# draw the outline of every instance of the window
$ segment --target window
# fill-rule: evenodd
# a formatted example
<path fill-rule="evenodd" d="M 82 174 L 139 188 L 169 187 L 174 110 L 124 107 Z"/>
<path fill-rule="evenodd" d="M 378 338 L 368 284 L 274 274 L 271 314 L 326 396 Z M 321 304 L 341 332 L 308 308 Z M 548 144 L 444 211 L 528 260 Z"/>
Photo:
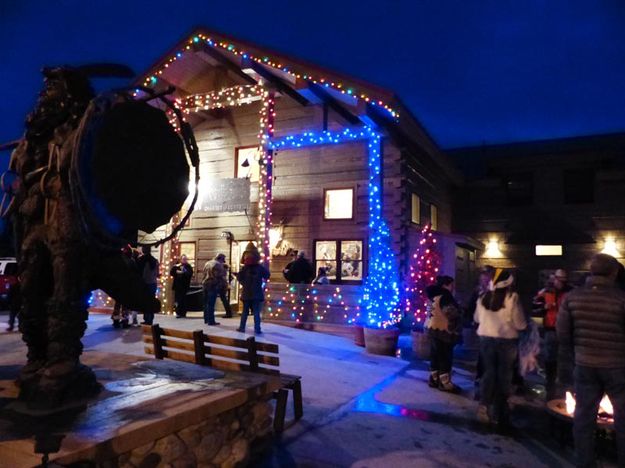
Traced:
<path fill-rule="evenodd" d="M 534 192 L 533 173 L 522 173 L 520 174 L 515 174 L 508 177 L 505 181 L 505 186 L 508 204 L 511 206 L 517 206 L 532 205 L 534 197 L 533 190 Z"/>
<path fill-rule="evenodd" d="M 260 159 L 257 146 L 251 147 L 240 147 L 235 149 L 235 176 L 238 178 L 249 178 L 251 182 L 257 182 L 259 179 L 260 168 L 259 161 Z"/>
<path fill-rule="evenodd" d="M 411 199 L 411 222 L 415 224 L 419 224 L 421 223 L 420 218 L 421 209 L 420 208 L 421 201 L 419 196 L 417 194 L 413 193 Z"/>
<path fill-rule="evenodd" d="M 562 256 L 562 245 L 536 245 L 535 250 L 536 256 Z"/>
<path fill-rule="evenodd" d="M 577 169 L 573 170 L 565 170 L 563 174 L 564 196 L 565 203 L 570 204 L 590 203 L 594 202 L 594 172 L 589 169 Z"/>
<path fill-rule="evenodd" d="M 363 278 L 363 244 L 362 240 L 326 240 L 315 242 L 315 262 L 316 272 L 321 267 L 326 268 L 327 276 L 332 283 L 353 282 L 361 282 Z"/>
<path fill-rule="evenodd" d="M 324 190 L 324 220 L 345 219 L 353 219 L 354 189 L 350 188 L 345 189 L 328 189 Z"/>
<path fill-rule="evenodd" d="M 436 206 L 432 204 L 430 207 L 430 217 L 431 229 L 434 230 L 438 230 L 438 211 Z"/>

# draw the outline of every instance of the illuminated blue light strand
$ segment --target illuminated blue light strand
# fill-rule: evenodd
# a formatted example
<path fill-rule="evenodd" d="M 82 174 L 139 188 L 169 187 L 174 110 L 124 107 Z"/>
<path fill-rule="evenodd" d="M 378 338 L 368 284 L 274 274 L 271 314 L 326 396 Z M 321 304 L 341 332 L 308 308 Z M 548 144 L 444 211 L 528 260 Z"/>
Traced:
<path fill-rule="evenodd" d="M 340 132 L 309 132 L 272 139 L 268 144 L 272 150 L 301 148 L 311 146 L 347 143 L 357 141 L 367 141 L 369 177 L 368 187 L 369 217 L 369 263 L 368 274 L 364 282 L 364 291 L 360 303 L 365 312 L 366 321 L 364 325 L 376 328 L 384 328 L 397 322 L 400 318 L 398 307 L 400 301 L 398 263 L 391 246 L 392 240 L 390 230 L 382 215 L 381 139 L 381 135 L 367 126 L 356 129 L 347 128 Z"/>

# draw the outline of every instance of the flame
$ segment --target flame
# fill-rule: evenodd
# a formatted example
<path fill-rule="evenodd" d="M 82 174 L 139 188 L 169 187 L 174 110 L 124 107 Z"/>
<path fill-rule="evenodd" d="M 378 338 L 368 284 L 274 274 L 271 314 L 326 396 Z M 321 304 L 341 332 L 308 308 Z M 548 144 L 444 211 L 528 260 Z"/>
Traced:
<path fill-rule="evenodd" d="M 606 396 L 605 394 L 600 403 L 600 412 L 602 412 L 608 414 L 609 416 L 613 416 L 613 407 L 611 402 L 607 395 Z"/>
<path fill-rule="evenodd" d="M 609 416 L 613 416 L 613 407 L 611 402 L 608 396 L 604 395 L 600 403 L 599 408 L 599 413 L 607 414 Z M 576 401 L 571 392 L 566 391 L 566 396 L 565 402 L 566 406 L 566 410 L 569 415 L 573 415 L 575 411 Z"/>
<path fill-rule="evenodd" d="M 565 399 L 566 406 L 566 410 L 569 415 L 573 415 L 575 410 L 576 403 L 575 399 L 572 394 L 572 393 L 567 391 L 566 394 L 566 401 Z"/>

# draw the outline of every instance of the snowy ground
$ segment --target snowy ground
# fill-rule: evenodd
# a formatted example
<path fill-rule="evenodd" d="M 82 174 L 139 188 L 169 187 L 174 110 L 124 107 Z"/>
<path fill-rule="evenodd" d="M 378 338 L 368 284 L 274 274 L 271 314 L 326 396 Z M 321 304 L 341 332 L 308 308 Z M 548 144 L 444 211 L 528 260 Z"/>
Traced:
<path fill-rule="evenodd" d="M 452 395 L 430 389 L 426 384 L 427 374 L 425 363 L 416 360 L 370 355 L 345 338 L 264 323 L 263 340 L 280 344 L 281 369 L 285 372 L 301 375 L 304 395 L 304 418 L 287 430 L 264 459 L 257 462 L 256 466 L 273 467 L 380 467 L 385 468 L 408 467 L 563 467 L 574 466 L 571 448 L 562 448 L 553 438 L 545 413 L 537 402 L 518 398 L 513 422 L 516 428 L 507 434 L 493 433 L 475 422 L 476 403 L 472 399 L 473 383 L 469 373 L 458 369 L 453 378 L 463 389 L 462 395 Z M 84 342 L 86 351 L 98 350 L 139 355 L 144 355 L 140 329 L 114 330 L 107 315 L 91 314 Z M 218 319 L 223 324 L 218 327 L 206 327 L 197 313 L 193 318 L 179 319 L 169 316 L 158 316 L 157 322 L 164 326 L 189 330 L 210 328 L 210 332 L 230 336 L 243 336 L 235 331 L 238 321 L 234 319 Z M 19 333 L 4 333 L 6 319 L 5 315 L 0 317 L 0 353 L 24 354 Z"/>

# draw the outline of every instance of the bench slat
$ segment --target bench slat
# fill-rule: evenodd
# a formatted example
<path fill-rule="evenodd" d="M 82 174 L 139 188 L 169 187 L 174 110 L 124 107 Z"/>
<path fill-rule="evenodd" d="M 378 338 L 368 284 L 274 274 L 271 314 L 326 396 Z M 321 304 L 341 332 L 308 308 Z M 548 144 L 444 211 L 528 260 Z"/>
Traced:
<path fill-rule="evenodd" d="M 176 360 L 181 361 L 192 363 L 195 363 L 195 356 L 193 355 L 183 353 L 175 351 L 169 350 L 164 350 L 164 357 Z"/>
<path fill-rule="evenodd" d="M 257 356 L 259 364 L 263 364 L 273 366 L 279 366 L 279 358 L 275 356 L 271 356 L 258 354 Z"/>
<path fill-rule="evenodd" d="M 238 360 L 245 361 L 249 363 L 248 354 L 245 350 L 245 352 L 232 349 L 220 348 L 214 346 L 206 345 L 205 343 L 205 353 L 208 357 L 213 356 L 219 356 Z"/>
<path fill-rule="evenodd" d="M 209 335 L 205 334 L 204 336 L 206 344 L 216 344 L 238 348 L 242 348 L 247 350 L 247 341 L 235 338 L 218 336 L 214 335 Z"/>
<path fill-rule="evenodd" d="M 193 352 L 195 348 L 192 342 L 179 341 L 165 338 L 161 338 L 160 341 L 162 346 L 165 347 L 180 349 L 189 351 Z M 144 336 L 144 342 L 149 344 L 153 344 L 153 338 L 150 336 Z"/>
<path fill-rule="evenodd" d="M 193 332 L 191 331 L 176 330 L 176 329 L 161 328 L 161 330 L 162 336 L 167 337 L 167 336 L 184 339 L 193 340 Z"/>
<path fill-rule="evenodd" d="M 258 351 L 262 351 L 267 353 L 271 353 L 278 354 L 279 352 L 279 346 L 276 344 L 256 341 L 256 346 Z"/>

